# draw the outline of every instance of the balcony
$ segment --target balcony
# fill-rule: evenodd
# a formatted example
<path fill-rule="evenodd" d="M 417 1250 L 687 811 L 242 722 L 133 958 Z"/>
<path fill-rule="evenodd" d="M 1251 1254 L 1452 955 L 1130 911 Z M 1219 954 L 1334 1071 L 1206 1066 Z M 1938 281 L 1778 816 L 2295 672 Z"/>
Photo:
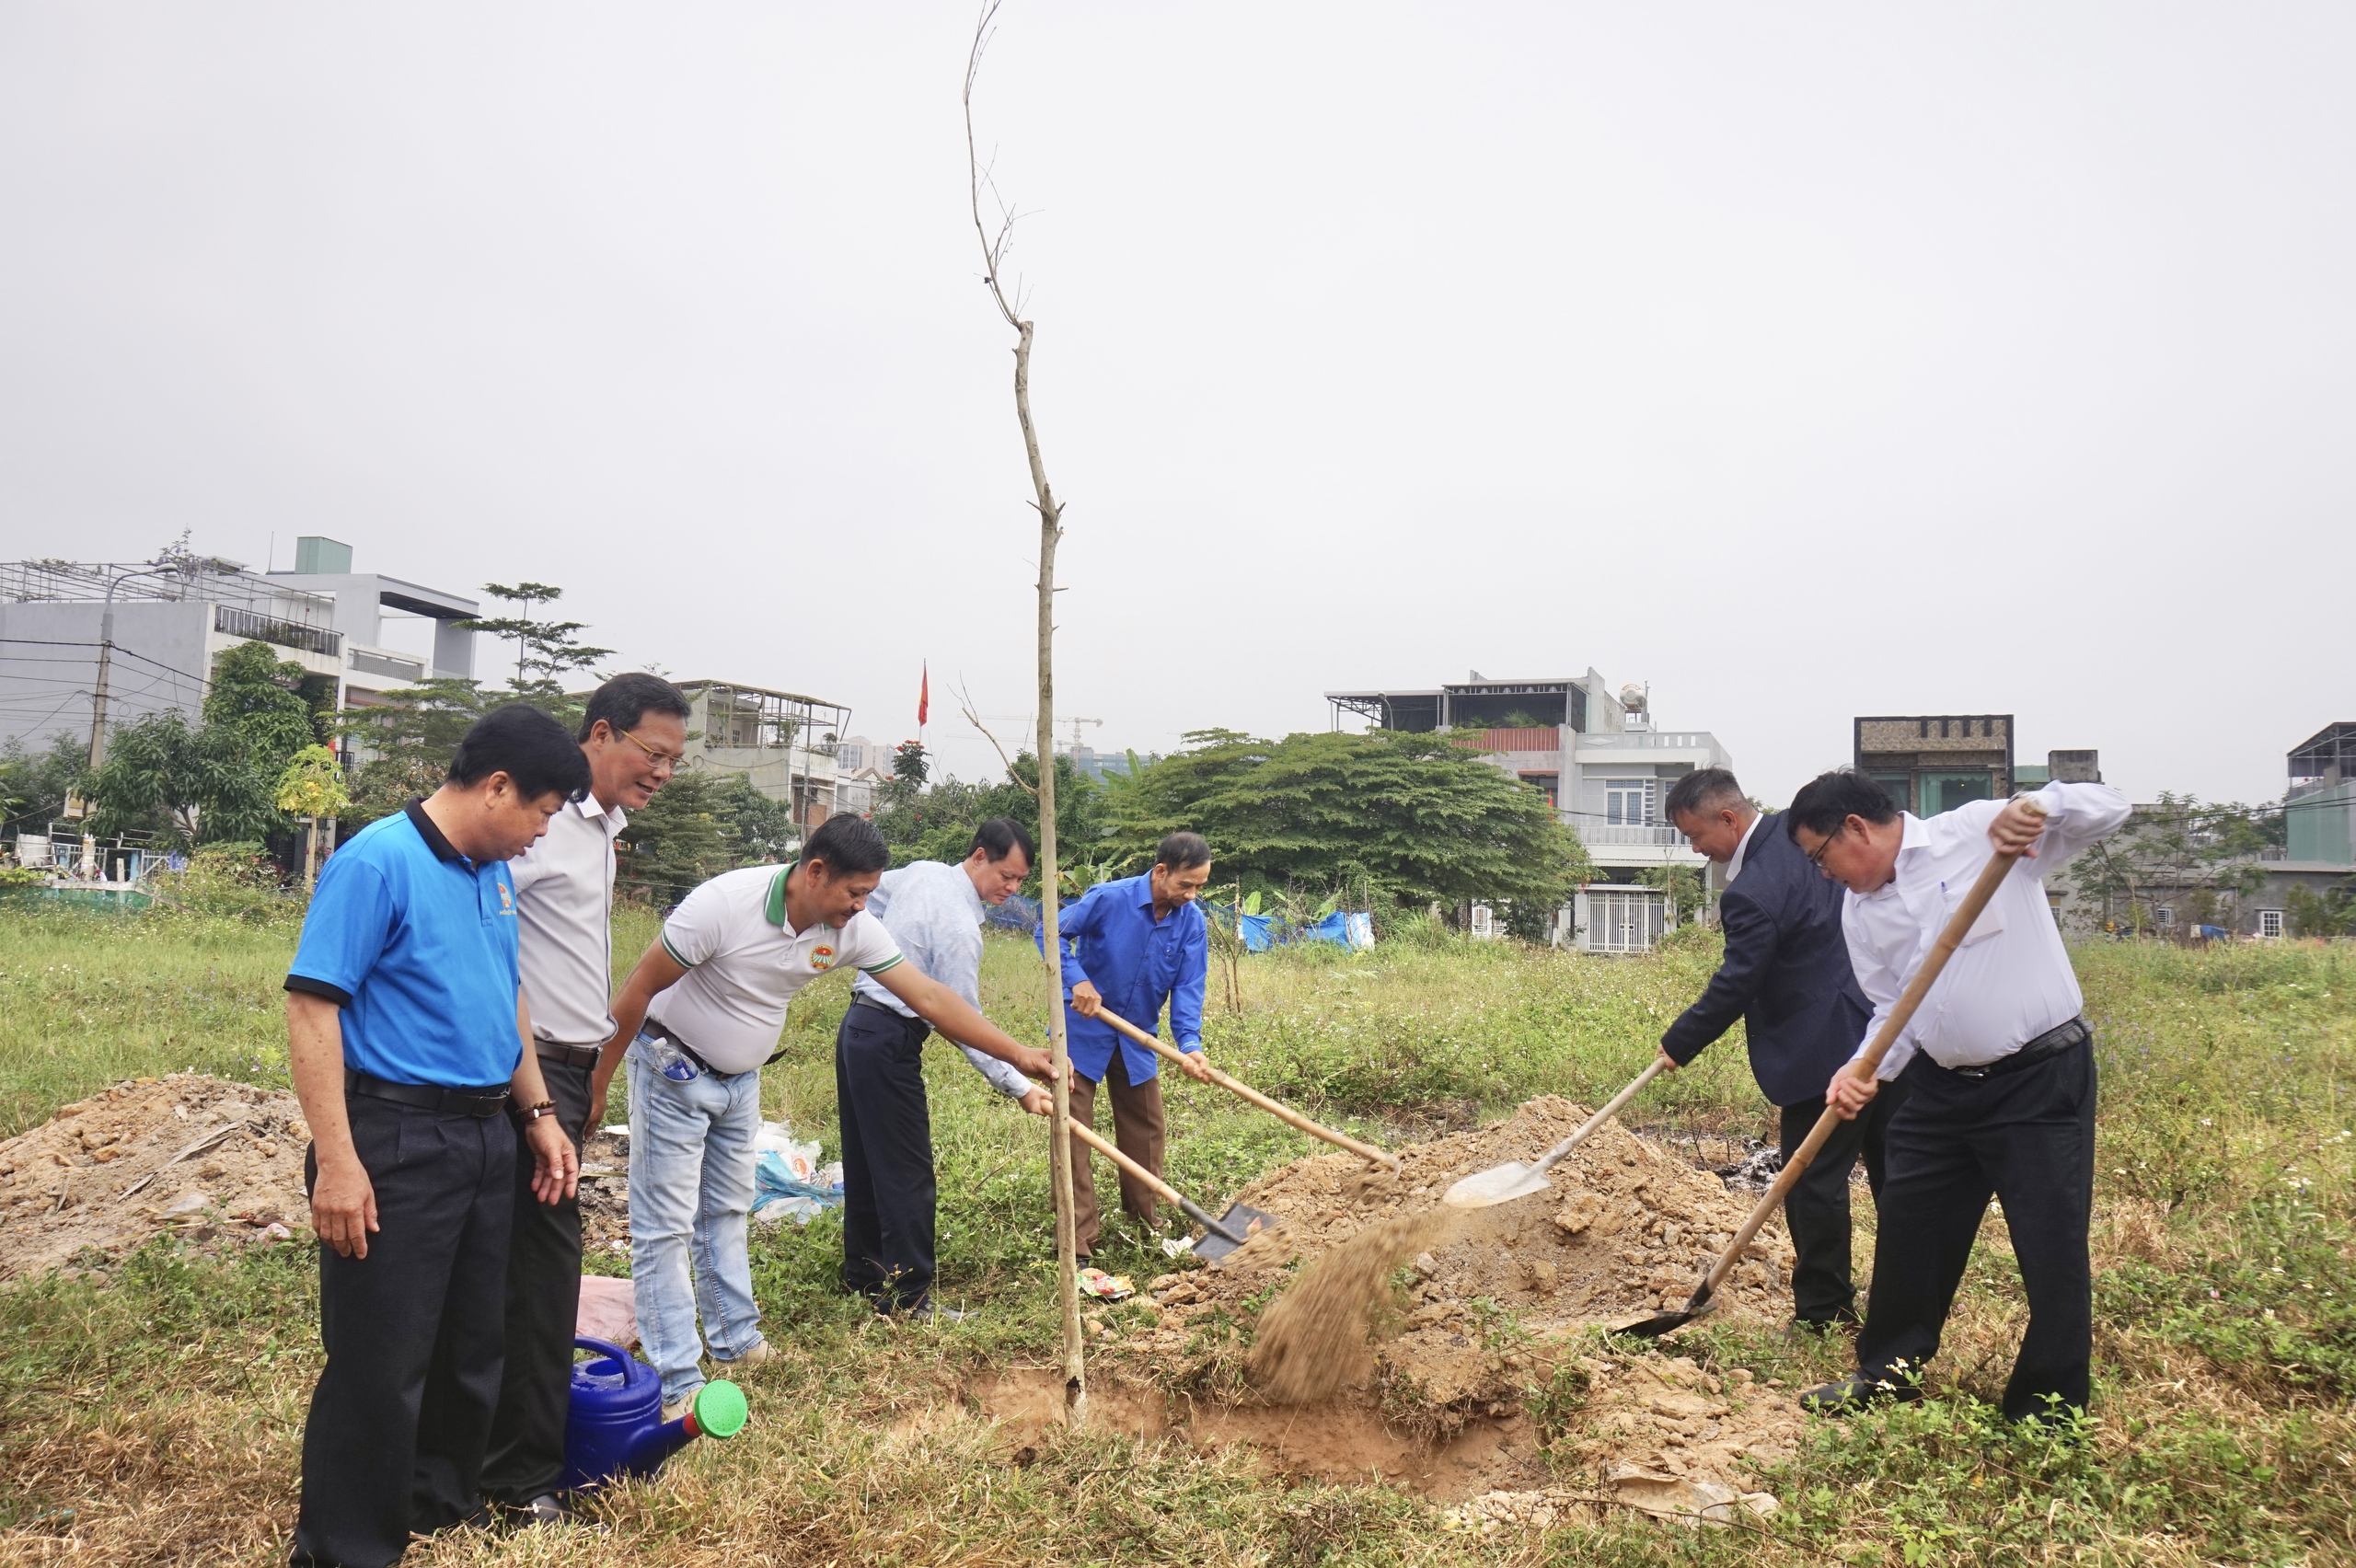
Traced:
<path fill-rule="evenodd" d="M 1563 732 L 1558 726 L 1538 728 L 1457 729 L 1449 733 L 1453 744 L 1472 749 L 1493 753 L 1557 753 L 1563 749 Z"/>
<path fill-rule="evenodd" d="M 341 632 L 296 623 L 222 604 L 215 604 L 214 629 L 219 633 L 249 640 L 258 640 L 331 657 L 341 656 L 342 650 Z"/>
<path fill-rule="evenodd" d="M 1578 733 L 1576 738 L 1576 746 L 1580 751 L 1610 749 L 1636 749 L 1715 752 L 1717 744 L 1708 732 L 1664 732 L 1631 731 L 1608 733 Z"/>
<path fill-rule="evenodd" d="M 1681 849 L 1688 847 L 1684 836 L 1672 826 L 1662 824 L 1618 824 L 1574 819 L 1576 829 L 1583 844 L 1590 847 Z"/>

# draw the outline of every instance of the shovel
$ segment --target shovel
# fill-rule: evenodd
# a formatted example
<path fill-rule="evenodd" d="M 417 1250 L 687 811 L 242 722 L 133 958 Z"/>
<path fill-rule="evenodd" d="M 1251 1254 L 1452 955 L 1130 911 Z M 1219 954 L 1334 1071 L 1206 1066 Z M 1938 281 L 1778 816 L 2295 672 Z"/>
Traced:
<path fill-rule="evenodd" d="M 1829 1107 L 1732 1239 L 1730 1245 L 1715 1262 L 1682 1310 L 1659 1313 L 1611 1332 L 1638 1338 L 1657 1338 L 1714 1309 L 1716 1292 L 1743 1252 L 1839 1125 L 1839 1114 Z M 1999 852 L 1992 855 L 1862 1056 L 1869 1070 L 1876 1069 L 2017 859 L 2018 852 Z M 2034 801 L 2025 801 L 2031 810 L 2043 814 Z"/>
<path fill-rule="evenodd" d="M 1194 1252 L 1207 1261 L 1216 1262 L 1243 1246 L 1252 1235 L 1275 1227 L 1274 1216 L 1242 1205 L 1232 1205 L 1222 1218 L 1216 1219 L 1084 1124 L 1071 1120 L 1067 1123 L 1073 1136 L 1111 1159 L 1119 1168 L 1152 1188 L 1161 1198 L 1177 1206 L 1188 1218 L 1204 1227 L 1206 1234 L 1193 1244 Z"/>
<path fill-rule="evenodd" d="M 1498 1205 L 1551 1188 L 1546 1173 L 1614 1115 L 1668 1064 L 1658 1054 L 1642 1073 L 1572 1134 L 1534 1162 L 1512 1162 L 1461 1179 L 1446 1192 L 1441 1202 L 1449 1206 L 1474 1209 Z"/>
<path fill-rule="evenodd" d="M 1209 1069 L 1209 1079 L 1242 1100 L 1276 1116 L 1301 1131 L 1395 1171 L 1400 1168 L 1400 1158 L 1324 1126 L 1252 1089 L 1214 1067 Z M 1107 1009 L 1100 1009 L 1097 1016 L 1137 1043 L 1182 1066 L 1185 1064 L 1187 1055 Z"/>

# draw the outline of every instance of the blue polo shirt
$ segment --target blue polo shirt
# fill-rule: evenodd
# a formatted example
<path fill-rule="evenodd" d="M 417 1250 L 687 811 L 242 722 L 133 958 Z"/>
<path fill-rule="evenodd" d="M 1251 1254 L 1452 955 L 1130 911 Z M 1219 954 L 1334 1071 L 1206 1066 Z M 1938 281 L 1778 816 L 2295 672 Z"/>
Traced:
<path fill-rule="evenodd" d="M 1115 1049 L 1121 1052 L 1131 1084 L 1143 1083 L 1158 1075 L 1161 1057 L 1121 1035 L 1108 1023 L 1069 1010 L 1069 987 L 1084 979 L 1094 984 L 1106 1008 L 1143 1031 L 1155 1031 L 1165 1004 L 1177 1049 L 1189 1053 L 1201 1049 L 1201 1017 L 1207 971 L 1207 929 L 1201 907 L 1191 902 L 1157 920 L 1149 874 L 1097 884 L 1058 917 L 1068 1044 L 1074 1069 L 1096 1083 L 1103 1080 Z M 1044 944 L 1044 923 L 1034 941 Z"/>
<path fill-rule="evenodd" d="M 326 997 L 340 1006 L 346 1066 L 389 1081 L 454 1088 L 484 1088 L 507 1084 L 520 1060 L 518 924 L 507 862 L 475 863 L 456 849 L 414 801 L 402 813 L 371 823 L 329 859 L 316 888 L 285 988 Z"/>

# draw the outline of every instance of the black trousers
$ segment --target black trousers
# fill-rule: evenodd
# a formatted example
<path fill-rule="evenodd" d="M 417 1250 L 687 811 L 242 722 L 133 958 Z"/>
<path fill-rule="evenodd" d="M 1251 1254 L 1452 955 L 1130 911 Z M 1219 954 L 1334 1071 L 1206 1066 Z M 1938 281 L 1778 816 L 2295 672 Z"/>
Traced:
<path fill-rule="evenodd" d="M 849 1008 L 838 1030 L 836 1058 L 845 1202 L 843 1285 L 847 1291 L 867 1296 L 884 1312 L 912 1309 L 926 1302 L 935 1272 L 937 1185 L 920 1055 L 930 1026 L 890 1010 L 856 1003 Z"/>
<path fill-rule="evenodd" d="M 1861 1158 L 1877 1206 L 1886 1173 L 1886 1131 L 1892 1115 L 1909 1094 L 1905 1083 L 1886 1083 L 1859 1117 L 1841 1123 L 1784 1200 L 1784 1218 L 1796 1252 L 1793 1286 L 1795 1318 L 1804 1322 L 1829 1323 L 1854 1312 L 1850 1176 Z M 1787 1160 L 1824 1113 L 1822 1098 L 1781 1108 L 1780 1142 Z"/>
<path fill-rule="evenodd" d="M 504 1370 L 481 1482 L 485 1494 L 494 1500 L 519 1505 L 557 1491 L 562 1472 L 583 1255 L 582 1223 L 577 1197 L 543 1205 L 531 1191 L 535 1159 L 524 1138 L 524 1121 L 511 1111 L 515 1149 L 512 1231 L 506 1274 Z M 539 1064 L 558 1121 L 578 1151 L 584 1140 L 594 1070 L 542 1057 Z"/>
<path fill-rule="evenodd" d="M 2090 1041 L 2014 1073 L 1972 1079 L 1952 1073 L 1919 1054 L 1901 1075 L 1912 1091 L 1887 1129 L 1888 1172 L 1879 1201 L 1879 1231 L 1867 1318 L 1857 1344 L 1860 1369 L 1872 1377 L 1912 1372 L 1933 1356 L 1992 1193 L 2000 1200 L 2027 1296 L 2031 1314 L 2003 1401 L 2005 1414 L 2015 1419 L 2046 1413 L 2050 1395 L 2079 1410 L 2088 1403 L 2091 1342 L 2091 1291 L 2088 1239 L 2093 1176 L 2096 1073 Z"/>
<path fill-rule="evenodd" d="M 501 1379 L 506 1260 L 512 1216 L 515 1138 L 505 1118 L 439 1113 L 356 1094 L 347 1101 L 354 1146 L 373 1185 L 379 1226 L 364 1260 L 320 1248 L 320 1318 L 327 1359 L 313 1396 L 304 1433 L 300 1507 L 291 1562 L 297 1568 L 382 1568 L 402 1556 L 412 1532 L 430 1532 L 480 1517 L 479 1476 Z M 306 1155 L 306 1182 L 317 1182 L 316 1150 Z"/>

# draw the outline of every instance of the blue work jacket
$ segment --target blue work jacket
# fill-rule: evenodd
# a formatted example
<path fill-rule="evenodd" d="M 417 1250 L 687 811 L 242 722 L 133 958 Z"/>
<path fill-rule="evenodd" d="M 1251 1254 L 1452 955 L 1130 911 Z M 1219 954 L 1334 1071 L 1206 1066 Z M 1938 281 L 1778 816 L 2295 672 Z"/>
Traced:
<path fill-rule="evenodd" d="M 1115 1047 L 1123 1051 L 1129 1081 L 1138 1084 L 1158 1076 L 1160 1057 L 1119 1034 L 1108 1022 L 1081 1016 L 1069 1008 L 1070 988 L 1081 980 L 1093 983 L 1106 1008 L 1143 1031 L 1155 1032 L 1165 1003 L 1170 1011 L 1171 1032 L 1181 1052 L 1200 1050 L 1202 1009 L 1207 973 L 1207 927 L 1199 906 L 1190 902 L 1157 922 L 1149 874 L 1098 884 L 1060 915 L 1058 923 L 1068 1046 L 1074 1068 L 1092 1081 L 1102 1082 Z M 1044 945 L 1044 924 L 1035 940 Z"/>

